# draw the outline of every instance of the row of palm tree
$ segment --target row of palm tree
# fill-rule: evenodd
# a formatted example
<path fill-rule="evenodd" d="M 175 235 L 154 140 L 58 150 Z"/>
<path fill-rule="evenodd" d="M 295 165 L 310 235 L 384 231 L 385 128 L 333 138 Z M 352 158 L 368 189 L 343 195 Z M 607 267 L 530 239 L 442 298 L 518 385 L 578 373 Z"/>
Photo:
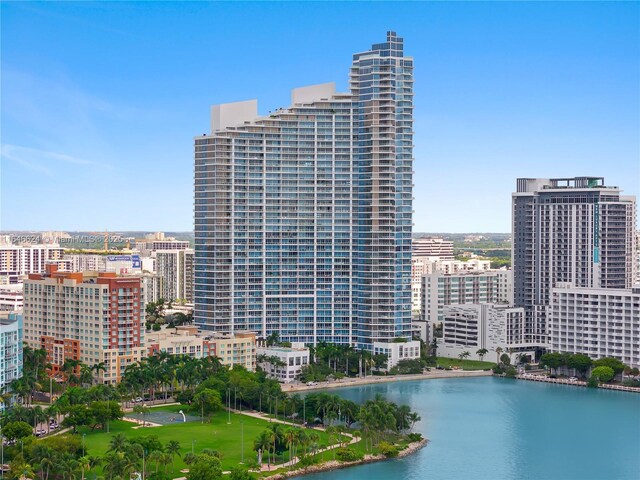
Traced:
<path fill-rule="evenodd" d="M 258 453 L 259 463 L 263 463 L 265 456 L 269 465 L 277 462 L 277 453 L 288 449 L 289 462 L 290 461 L 300 455 L 303 456 L 316 453 L 319 447 L 318 443 L 320 439 L 319 433 L 313 430 L 308 432 L 298 427 L 287 426 L 279 423 L 274 423 L 268 428 L 261 432 L 254 442 L 254 450 Z"/>
<path fill-rule="evenodd" d="M 126 368 L 121 383 L 121 391 L 128 393 L 132 397 L 148 394 L 153 398 L 159 393 L 166 398 L 177 390 L 191 389 L 203 381 L 217 374 L 225 368 L 218 357 L 212 356 L 201 358 L 195 358 L 188 355 L 171 355 L 165 352 L 160 352 Z"/>
<path fill-rule="evenodd" d="M 406 433 L 411 431 L 415 425 L 422 418 L 415 412 L 411 411 L 410 407 L 406 405 L 396 405 L 395 403 L 386 401 L 379 393 L 374 399 L 366 401 L 361 407 L 358 418 L 365 443 L 365 447 L 369 449 L 381 441 L 390 439 L 394 435 Z"/>

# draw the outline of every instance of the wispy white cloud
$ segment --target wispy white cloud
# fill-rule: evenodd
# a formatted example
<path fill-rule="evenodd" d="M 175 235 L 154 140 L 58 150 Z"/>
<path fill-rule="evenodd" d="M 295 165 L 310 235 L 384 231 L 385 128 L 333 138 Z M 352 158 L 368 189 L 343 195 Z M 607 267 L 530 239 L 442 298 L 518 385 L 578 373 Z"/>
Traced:
<path fill-rule="evenodd" d="M 54 171 L 51 167 L 55 167 L 56 164 L 63 163 L 81 166 L 91 166 L 104 167 L 107 165 L 102 165 L 88 160 L 63 153 L 18 145 L 8 144 L 2 144 L 0 147 L 0 155 L 5 158 L 33 171 L 48 175 L 53 175 Z"/>

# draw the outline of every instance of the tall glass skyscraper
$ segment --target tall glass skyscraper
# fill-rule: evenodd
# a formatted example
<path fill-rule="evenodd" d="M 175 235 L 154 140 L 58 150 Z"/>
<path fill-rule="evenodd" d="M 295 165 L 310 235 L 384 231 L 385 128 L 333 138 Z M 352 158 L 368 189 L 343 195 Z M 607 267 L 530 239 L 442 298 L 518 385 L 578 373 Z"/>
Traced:
<path fill-rule="evenodd" d="M 277 332 L 282 340 L 312 344 L 322 341 L 355 345 L 373 350 L 375 343 L 411 336 L 411 286 L 413 60 L 403 54 L 403 39 L 388 31 L 386 43 L 372 45 L 371 50 L 354 55 L 350 76 L 351 93 L 336 93 L 333 83 L 293 89 L 291 106 L 259 118 L 256 100 L 213 106 L 211 134 L 195 138 L 195 320 L 201 329 L 228 332 L 250 330 L 264 336 Z"/>

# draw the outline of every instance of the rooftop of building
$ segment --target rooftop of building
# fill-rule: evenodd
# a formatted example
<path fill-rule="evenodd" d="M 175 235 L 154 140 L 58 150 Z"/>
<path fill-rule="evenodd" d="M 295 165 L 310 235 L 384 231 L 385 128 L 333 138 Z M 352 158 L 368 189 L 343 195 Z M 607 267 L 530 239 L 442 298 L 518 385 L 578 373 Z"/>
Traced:
<path fill-rule="evenodd" d="M 58 271 L 58 264 L 46 264 L 46 273 L 34 274 L 28 274 L 28 280 L 57 280 L 59 284 L 67 280 L 77 283 L 102 284 L 114 281 L 121 282 L 131 282 L 140 281 L 139 277 L 133 276 L 120 276 L 113 272 L 97 272 L 93 271 L 73 272 L 66 272 Z"/>

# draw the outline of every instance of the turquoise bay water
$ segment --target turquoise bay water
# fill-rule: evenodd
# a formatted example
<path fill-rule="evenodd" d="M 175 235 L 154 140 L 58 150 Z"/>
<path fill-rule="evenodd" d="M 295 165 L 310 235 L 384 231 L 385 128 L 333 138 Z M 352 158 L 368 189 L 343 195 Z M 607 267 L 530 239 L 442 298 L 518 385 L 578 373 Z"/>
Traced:
<path fill-rule="evenodd" d="M 313 475 L 305 478 L 328 480 L 441 480 L 529 480 L 640 480 L 640 394 L 486 377 L 475 378 L 431 380 L 380 384 L 334 390 L 330 392 L 360 402 L 381 393 L 390 401 L 408 404 L 421 415 L 422 420 L 414 429 L 430 439 L 430 443 L 417 453 L 404 458 Z"/>

